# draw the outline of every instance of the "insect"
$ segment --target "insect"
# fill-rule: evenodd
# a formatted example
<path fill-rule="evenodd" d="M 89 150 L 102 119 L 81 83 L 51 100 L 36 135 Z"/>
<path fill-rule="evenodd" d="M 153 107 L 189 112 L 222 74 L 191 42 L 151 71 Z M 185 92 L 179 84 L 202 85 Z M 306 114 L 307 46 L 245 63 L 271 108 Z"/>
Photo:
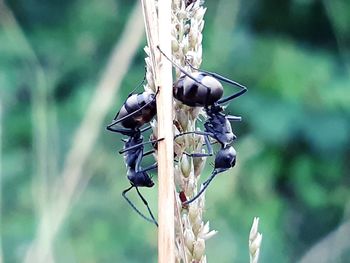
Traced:
<path fill-rule="evenodd" d="M 143 157 L 151 154 L 156 150 L 152 150 L 144 153 L 144 144 L 153 144 L 161 140 L 160 139 L 143 142 L 143 138 L 142 133 L 150 129 L 151 126 L 141 129 L 143 125 L 151 121 L 156 114 L 156 96 L 158 91 L 155 93 L 145 92 L 134 94 L 132 90 L 120 110 L 116 115 L 112 123 L 107 126 L 108 130 L 128 136 L 128 139 L 121 139 L 124 143 L 123 150 L 119 151 L 119 153 L 124 155 L 124 160 L 127 170 L 127 177 L 131 185 L 131 186 L 122 192 L 122 196 L 135 211 L 143 218 L 148 221 L 153 223 L 158 226 L 157 222 L 154 217 L 152 212 L 146 200 L 139 191 L 138 187 L 153 187 L 154 183 L 147 172 L 157 168 L 157 162 L 148 167 L 142 168 L 141 164 Z M 149 212 L 150 218 L 146 216 L 136 208 L 136 207 L 127 196 L 127 193 L 134 188 Z M 144 79 L 138 87 L 142 85 L 145 80 L 145 77 Z"/>
<path fill-rule="evenodd" d="M 233 167 L 236 162 L 236 152 L 231 143 L 236 139 L 236 135 L 232 132 L 231 121 L 241 121 L 241 117 L 238 116 L 226 115 L 222 105 L 229 102 L 242 95 L 247 91 L 246 87 L 239 83 L 212 72 L 197 69 L 188 63 L 191 68 L 196 71 L 192 74 L 188 73 L 174 62 L 158 47 L 159 51 L 177 68 L 181 71 L 182 75 L 173 85 L 173 96 L 184 104 L 193 107 L 203 107 L 208 117 L 204 125 L 204 131 L 195 131 L 185 132 L 174 137 L 178 137 L 187 134 L 194 134 L 203 135 L 205 139 L 205 144 L 208 150 L 207 153 L 184 153 L 192 157 L 199 157 L 212 156 L 213 152 L 209 137 L 210 137 L 220 144 L 220 150 L 216 153 L 215 160 L 214 170 L 207 180 L 203 183 L 200 191 L 192 198 L 183 202 L 183 206 L 189 204 L 196 200 L 205 190 L 216 175 L 225 171 Z M 222 99 L 224 90 L 220 81 L 224 82 L 232 86 L 237 86 L 240 90 Z"/>
<path fill-rule="evenodd" d="M 123 133 L 121 134 L 129 133 L 141 127 L 152 120 L 156 114 L 156 97 L 159 91 L 158 89 L 157 92 L 153 93 L 148 91 L 143 92 L 134 94 L 133 91 L 129 94 L 126 100 L 121 108 L 114 118 L 111 124 L 107 125 L 107 129 L 113 132 Z M 122 127 L 114 127 L 120 122 Z M 134 90 L 143 84 L 145 77 L 140 85 L 134 89 Z"/>

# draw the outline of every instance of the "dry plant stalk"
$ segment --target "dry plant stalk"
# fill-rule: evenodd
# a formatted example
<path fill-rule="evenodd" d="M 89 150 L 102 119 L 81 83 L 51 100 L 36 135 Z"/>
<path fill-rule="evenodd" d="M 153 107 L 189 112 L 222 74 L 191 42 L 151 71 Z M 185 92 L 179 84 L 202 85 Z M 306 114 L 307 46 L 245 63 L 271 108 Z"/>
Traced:
<path fill-rule="evenodd" d="M 147 72 L 146 77 L 148 82 L 144 89 L 159 92 L 157 99 L 157 120 L 152 123 L 154 133 L 160 138 L 165 139 L 158 143 L 158 157 L 156 157 L 158 164 L 158 226 L 158 262 L 163 263 L 174 263 L 174 250 L 175 246 L 174 239 L 174 181 L 173 176 L 174 172 L 173 161 L 173 127 L 172 92 L 172 65 L 165 57 L 161 56 L 157 48 L 158 46 L 165 52 L 171 54 L 171 37 L 170 33 L 171 23 L 171 0 L 162 0 L 161 2 L 142 0 L 143 11 L 148 45 L 145 49 L 148 56 L 146 59 Z"/>
<path fill-rule="evenodd" d="M 165 138 L 158 145 L 158 180 L 159 184 L 158 189 L 158 221 L 159 225 L 158 234 L 158 263 L 171 263 L 175 262 L 174 222 L 174 168 L 173 164 L 174 154 L 173 147 L 174 143 L 173 128 L 173 109 L 172 105 L 173 101 L 172 90 L 172 65 L 164 56 L 160 56 L 160 64 L 158 65 L 159 75 L 158 74 L 160 91 L 157 100 L 157 111 L 158 133 L 159 138 Z M 159 47 L 165 52 L 171 54 L 171 35 L 169 30 L 171 26 L 171 0 L 160 0 L 158 4 Z"/>
<path fill-rule="evenodd" d="M 203 17 L 206 9 L 201 6 L 201 1 L 172 0 L 171 29 L 172 59 L 188 71 L 192 73 L 192 69 L 184 62 L 188 58 L 194 67 L 199 68 L 202 61 L 202 32 L 204 25 Z M 204 194 L 195 202 L 190 205 L 188 209 L 183 209 L 179 197 L 179 193 L 176 193 L 175 214 L 175 262 L 206 262 L 205 249 L 205 241 L 215 234 L 217 231 L 209 231 L 209 223 L 204 223 L 202 217 L 204 206 Z M 197 190 L 197 186 L 200 175 L 205 163 L 205 158 L 189 158 L 182 153 L 187 149 L 189 151 L 202 151 L 203 136 L 189 135 L 180 137 L 175 142 L 175 146 L 174 150 L 177 156 L 181 156 L 178 163 L 175 167 L 175 183 L 180 192 L 184 192 L 189 197 L 194 196 Z M 188 131 L 194 131 L 197 118 L 202 108 L 195 108 L 186 106 L 179 102 L 174 102 L 174 131 L 176 134 Z M 154 63 L 155 56 L 154 51 L 155 38 L 151 36 L 152 28 L 148 28 L 152 22 L 145 20 L 148 44 L 144 49 L 147 55 L 146 59 L 147 75 L 146 73 L 147 83 L 144 90 L 149 90 L 156 91 L 155 75 L 156 75 Z M 155 137 L 161 136 L 157 133 L 157 122 L 153 120 L 152 124 Z M 156 13 L 146 9 L 145 16 L 151 17 Z M 144 8 L 152 4 L 147 1 L 143 1 Z M 176 78 L 180 77 L 180 72 L 177 70 Z"/>
<path fill-rule="evenodd" d="M 204 25 L 203 16 L 206 10 L 199 5 L 199 1 L 189 5 L 184 0 L 175 0 L 172 4 L 172 15 L 171 36 L 173 60 L 185 68 L 185 57 L 191 57 L 191 62 L 194 67 L 199 67 L 201 63 L 202 50 L 201 43 L 202 37 L 201 32 Z M 194 260 L 197 262 L 207 262 L 204 254 L 205 240 L 216 232 L 209 232 L 209 225 L 202 222 L 202 213 L 204 205 L 204 194 L 198 201 L 191 204 L 189 210 L 183 209 L 177 193 L 176 196 L 175 235 L 176 252 L 175 254 L 176 262 L 191 262 Z M 196 136 L 185 136 L 179 138 L 175 143 L 175 153 L 181 157 L 178 164 L 175 168 L 175 181 L 178 188 L 188 196 L 194 196 L 199 175 L 204 165 L 205 159 L 201 158 L 191 159 L 181 153 L 187 148 L 194 150 L 200 149 L 203 142 L 201 138 Z M 176 133 L 195 130 L 195 121 L 201 109 L 184 106 L 179 102 L 174 103 L 175 116 L 174 120 L 177 125 L 173 127 Z M 147 69 L 147 84 L 144 89 L 156 91 L 154 61 L 153 46 L 152 39 L 149 35 L 153 28 L 146 29 L 148 42 L 148 47 L 145 47 L 145 51 L 148 56 L 145 60 Z M 152 124 L 155 138 L 159 136 L 156 131 L 157 124 L 154 120 Z M 146 28 L 151 24 L 146 18 L 145 20 Z M 155 13 L 148 10 L 148 17 Z M 191 68 L 187 67 L 188 72 L 191 72 Z M 147 9 L 144 15 L 147 16 Z M 143 3 L 146 7 L 148 3 Z M 179 71 L 176 76 L 179 77 Z"/>
<path fill-rule="evenodd" d="M 259 217 L 255 217 L 253 221 L 253 222 L 249 237 L 249 249 L 250 259 L 250 263 L 258 263 L 259 256 L 260 252 L 260 248 L 262 240 L 262 234 L 258 232 Z"/>

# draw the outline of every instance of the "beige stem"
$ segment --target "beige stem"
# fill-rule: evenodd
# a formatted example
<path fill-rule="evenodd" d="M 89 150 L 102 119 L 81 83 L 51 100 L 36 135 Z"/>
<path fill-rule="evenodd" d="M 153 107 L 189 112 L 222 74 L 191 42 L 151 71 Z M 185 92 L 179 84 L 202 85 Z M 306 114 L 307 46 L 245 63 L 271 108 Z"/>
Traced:
<path fill-rule="evenodd" d="M 172 85 L 172 65 L 164 56 L 160 56 L 159 73 L 159 83 L 160 93 L 157 102 L 158 138 L 166 138 L 159 144 L 158 153 L 158 171 L 159 191 L 158 208 L 159 214 L 158 251 L 158 262 L 163 263 L 171 263 L 175 262 L 175 244 L 174 221 L 174 180 L 173 153 L 174 149 L 173 142 L 173 108 Z M 159 46 L 166 54 L 171 55 L 171 0 L 162 0 L 158 2 L 159 28 Z"/>

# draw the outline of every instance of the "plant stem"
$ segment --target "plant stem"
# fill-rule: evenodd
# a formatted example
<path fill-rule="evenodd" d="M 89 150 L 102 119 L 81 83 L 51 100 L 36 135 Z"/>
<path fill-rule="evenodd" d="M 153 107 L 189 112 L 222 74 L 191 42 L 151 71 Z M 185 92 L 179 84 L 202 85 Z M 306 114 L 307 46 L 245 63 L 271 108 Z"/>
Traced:
<path fill-rule="evenodd" d="M 159 188 L 158 193 L 159 197 L 158 202 L 158 218 L 159 222 L 158 241 L 158 262 L 163 263 L 171 263 L 175 262 L 175 245 L 174 222 L 174 189 L 173 142 L 173 116 L 172 79 L 172 65 L 164 56 L 160 56 L 160 62 L 158 65 L 159 75 L 157 75 L 160 91 L 157 100 L 158 137 L 165 139 L 158 145 L 158 176 Z M 167 54 L 171 54 L 171 0 L 160 0 L 158 6 L 159 46 Z"/>
<path fill-rule="evenodd" d="M 158 193 L 158 219 L 159 223 L 158 242 L 158 262 L 175 262 L 174 208 L 174 194 L 173 141 L 173 122 L 172 73 L 172 64 L 162 56 L 158 50 L 158 46 L 166 53 L 171 54 L 171 37 L 170 33 L 171 23 L 171 0 L 160 1 L 158 5 L 156 1 L 141 0 L 143 11 L 146 34 L 148 46 L 144 48 L 148 56 L 145 60 L 147 71 L 146 75 L 147 83 L 144 90 L 152 90 L 154 93 L 159 87 L 159 94 L 157 98 L 157 123 L 153 121 L 153 132 L 156 137 L 165 139 L 158 144 L 158 152 L 157 156 L 158 166 L 158 180 L 159 184 Z"/>

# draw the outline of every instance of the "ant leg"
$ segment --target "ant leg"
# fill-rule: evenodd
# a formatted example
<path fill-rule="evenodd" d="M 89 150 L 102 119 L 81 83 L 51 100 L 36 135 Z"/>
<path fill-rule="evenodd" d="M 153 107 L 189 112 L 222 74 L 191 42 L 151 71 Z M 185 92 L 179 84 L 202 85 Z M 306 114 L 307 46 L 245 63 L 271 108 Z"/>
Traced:
<path fill-rule="evenodd" d="M 206 136 L 210 136 L 213 137 L 213 134 L 208 132 L 198 131 L 188 131 L 190 132 L 185 132 L 175 135 L 174 138 L 175 139 L 184 135 L 190 134 L 194 134 Z"/>
<path fill-rule="evenodd" d="M 218 74 L 209 72 L 209 74 L 210 74 L 214 77 L 231 85 L 232 86 L 236 86 L 240 88 L 241 90 L 238 92 L 225 98 L 220 99 L 218 102 L 218 104 L 222 104 L 229 101 L 234 99 L 244 94 L 248 89 L 243 85 L 237 82 L 224 77 Z"/>
<path fill-rule="evenodd" d="M 141 132 L 142 133 L 152 128 L 152 126 L 150 125 L 140 130 Z"/>
<path fill-rule="evenodd" d="M 148 155 L 155 151 L 153 150 L 149 151 L 144 154 L 143 155 L 143 150 L 138 152 L 137 158 L 135 162 L 135 172 L 137 173 L 141 173 L 146 172 L 150 170 L 158 168 L 157 167 L 157 163 L 154 164 L 150 166 L 143 169 L 142 168 L 141 166 L 142 158 L 147 155 Z"/>
<path fill-rule="evenodd" d="M 240 88 L 241 90 L 238 92 L 225 98 L 220 99 L 217 103 L 219 104 L 223 104 L 224 103 L 240 96 L 244 94 L 247 90 L 247 88 L 243 85 L 237 82 L 222 76 L 216 73 L 211 72 L 203 70 L 198 69 L 194 67 L 187 61 L 185 62 L 193 69 L 207 74 L 217 79 L 227 83 L 231 85 L 232 86 L 236 86 Z"/>
<path fill-rule="evenodd" d="M 164 57 L 172 63 L 174 67 L 178 68 L 182 73 L 191 79 L 198 84 L 203 86 L 207 88 L 209 90 L 211 89 L 205 85 L 200 81 L 197 80 L 197 79 L 187 72 L 180 66 L 173 61 L 161 50 L 159 46 L 157 46 L 158 49 Z"/>
<path fill-rule="evenodd" d="M 110 129 L 106 128 L 109 130 L 114 131 L 121 130 L 119 131 L 120 133 L 124 132 L 123 134 L 127 132 L 129 133 L 127 134 L 125 135 L 131 136 L 130 134 L 134 133 L 135 131 L 130 129 L 116 128 L 115 130 L 111 128 Z M 152 128 L 151 126 L 148 126 L 140 130 L 141 134 L 142 133 Z M 127 139 L 123 138 L 120 140 L 125 143 L 128 141 Z"/>
<path fill-rule="evenodd" d="M 122 149 L 124 150 L 119 151 L 119 154 L 122 154 L 128 151 L 132 150 L 136 148 L 138 148 L 144 145 L 152 143 L 156 143 L 156 142 L 164 140 L 164 138 L 160 138 L 162 139 L 158 139 L 145 142 L 139 143 L 141 144 L 134 145 L 128 148 Z"/>
<path fill-rule="evenodd" d="M 143 147 L 141 150 L 137 152 L 137 157 L 135 161 L 135 172 L 138 173 L 140 168 L 141 169 L 142 169 L 141 164 L 143 156 Z"/>
<path fill-rule="evenodd" d="M 211 88 L 210 88 L 203 83 L 199 80 L 194 77 L 183 69 L 173 61 L 161 50 L 159 46 L 157 46 L 158 49 L 169 61 L 185 75 L 191 79 L 198 84 L 206 88 L 207 90 L 207 92 L 205 96 L 205 105 L 208 105 L 209 95 L 210 97 Z M 198 69 L 196 69 L 191 65 L 190 66 L 197 71 L 202 71 Z"/>
<path fill-rule="evenodd" d="M 122 192 L 122 195 L 124 199 L 125 199 L 135 212 L 141 216 L 144 219 L 149 222 L 154 223 L 158 226 L 156 221 L 154 219 L 152 214 L 152 216 L 153 220 L 147 217 L 139 211 L 136 207 L 130 200 L 126 195 L 128 191 L 129 191 L 135 186 L 132 186 Z M 134 187 L 136 188 L 140 196 L 140 194 L 137 188 L 138 187 Z M 143 201 L 144 199 L 141 195 L 142 199 Z M 148 205 L 147 206 L 148 208 Z"/>
<path fill-rule="evenodd" d="M 145 168 L 138 172 L 146 172 L 157 168 L 158 167 L 157 163 L 155 163 Z"/>
<path fill-rule="evenodd" d="M 146 107 L 155 101 L 157 96 L 159 92 L 159 86 L 158 88 L 155 94 L 154 93 L 154 98 L 152 100 L 145 104 L 141 107 L 133 112 L 121 118 L 116 120 L 114 118 L 114 121 L 107 127 L 113 126 L 119 123 L 141 111 Z"/>
<path fill-rule="evenodd" d="M 219 172 L 216 170 L 214 170 L 211 175 L 202 185 L 202 187 L 200 191 L 191 199 L 182 203 L 183 205 L 187 205 L 191 203 L 200 197 L 200 196 L 206 189 L 209 185 L 210 183 L 215 177 Z"/>
<path fill-rule="evenodd" d="M 178 137 L 188 134 L 192 134 L 203 135 L 205 140 L 205 144 L 207 148 L 208 152 L 209 153 L 194 153 L 190 154 L 186 152 L 183 153 L 190 157 L 205 157 L 212 156 L 213 154 L 213 150 L 211 144 L 209 140 L 209 136 L 213 137 L 212 133 L 205 132 L 199 131 L 193 131 L 191 132 L 185 132 L 177 135 L 173 138 L 175 139 Z"/>
<path fill-rule="evenodd" d="M 155 152 L 155 150 L 151 150 L 147 152 L 142 155 L 142 157 L 144 157 L 151 154 Z"/>
<path fill-rule="evenodd" d="M 228 119 L 230 121 L 241 121 L 242 119 L 242 117 L 240 116 L 226 115 L 226 119 Z"/>
<path fill-rule="evenodd" d="M 147 207 L 147 209 L 152 219 L 152 220 L 149 221 L 153 222 L 158 228 L 158 224 L 149 206 L 147 201 L 146 200 L 141 194 L 138 189 L 138 187 L 135 187 L 138 194 L 141 199 L 146 207 Z"/>
<path fill-rule="evenodd" d="M 155 150 L 151 150 L 147 152 L 141 155 L 142 154 L 139 154 L 136 161 L 135 162 L 135 172 L 141 172 L 145 170 L 139 171 L 139 169 L 141 164 L 142 158 L 155 152 Z"/>
<path fill-rule="evenodd" d="M 137 162 L 136 160 L 135 168 L 135 172 L 140 173 L 144 173 L 157 168 L 158 167 L 157 162 L 147 167 L 142 169 L 142 168 L 140 164 L 142 160 L 143 155 L 142 157 L 140 154 L 141 158 L 138 158 Z M 141 171 L 140 169 L 141 167 Z"/>
<path fill-rule="evenodd" d="M 135 131 L 131 129 L 123 128 L 119 127 L 117 128 L 113 128 L 112 126 L 116 125 L 112 123 L 110 124 L 105 128 L 108 130 L 114 132 L 120 133 L 124 135 L 130 136 L 131 133 L 132 135 Z M 142 134 L 145 130 L 146 131 L 152 128 L 151 126 L 148 126 L 140 130 Z M 124 142 L 128 141 L 125 139 L 124 139 L 120 139 Z"/>
<path fill-rule="evenodd" d="M 119 128 L 112 128 L 113 124 L 111 124 L 107 126 L 106 129 L 110 131 L 120 133 L 124 135 L 130 136 L 131 133 L 132 135 L 133 131 L 131 129 Z"/>
<path fill-rule="evenodd" d="M 190 157 L 205 157 L 212 156 L 213 154 L 213 150 L 211 144 L 207 135 L 204 136 L 205 142 L 205 144 L 207 148 L 208 152 L 209 153 L 193 153 L 189 154 L 186 152 L 183 153 Z"/>
<path fill-rule="evenodd" d="M 143 79 L 131 92 L 128 96 L 129 97 L 133 94 L 135 90 L 136 90 L 142 86 L 146 80 L 147 70 L 146 66 L 144 70 L 144 75 Z"/>
<path fill-rule="evenodd" d="M 126 135 L 131 136 L 131 134 L 135 132 L 135 130 L 120 128 L 113 129 L 111 128 L 106 128 L 109 130 L 122 133 L 124 134 L 127 133 Z M 148 126 L 140 130 L 141 134 L 142 133 L 152 128 L 151 126 Z M 123 138 L 120 140 L 124 143 L 128 142 L 128 140 L 124 138 Z"/>
<path fill-rule="evenodd" d="M 141 84 L 139 84 L 128 94 L 127 98 L 128 98 L 133 95 L 135 90 L 136 90 L 140 87 L 142 86 L 146 79 L 146 68 L 145 66 L 145 71 L 143 79 L 140 83 Z M 120 112 L 119 110 L 113 119 L 116 119 Z"/>

